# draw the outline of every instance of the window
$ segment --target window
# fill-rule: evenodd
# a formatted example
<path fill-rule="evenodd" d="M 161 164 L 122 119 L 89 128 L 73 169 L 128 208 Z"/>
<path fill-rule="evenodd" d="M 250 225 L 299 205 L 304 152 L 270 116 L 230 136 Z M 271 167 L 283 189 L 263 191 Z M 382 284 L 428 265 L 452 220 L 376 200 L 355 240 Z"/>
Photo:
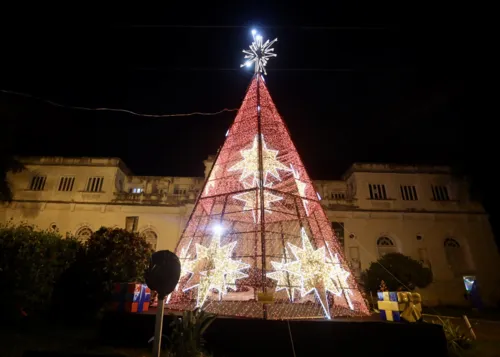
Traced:
<path fill-rule="evenodd" d="M 59 184 L 58 191 L 72 191 L 73 189 L 75 178 L 74 176 L 64 176 L 60 178 L 60 182 Z"/>
<path fill-rule="evenodd" d="M 447 261 L 450 268 L 453 272 L 455 276 L 460 276 L 462 272 L 466 271 L 467 265 L 465 261 L 464 254 L 463 250 L 460 245 L 455 239 L 451 238 L 446 238 L 444 242 L 444 247 Z"/>
<path fill-rule="evenodd" d="M 101 192 L 102 190 L 102 188 L 104 177 L 90 177 L 87 184 L 86 191 L 91 192 Z"/>
<path fill-rule="evenodd" d="M 184 187 L 179 186 L 181 185 L 175 185 L 174 188 L 174 194 L 177 195 L 186 195 L 187 193 L 187 189 Z"/>
<path fill-rule="evenodd" d="M 433 200 L 438 201 L 446 201 L 450 200 L 448 193 L 448 190 L 446 186 L 435 186 L 433 185 L 431 186 L 433 195 Z"/>
<path fill-rule="evenodd" d="M 137 231 L 138 221 L 139 217 L 135 216 L 131 217 L 126 217 L 126 220 L 125 229 L 130 232 L 135 232 Z"/>
<path fill-rule="evenodd" d="M 425 267 L 430 268 L 430 262 L 428 257 L 428 253 L 426 248 L 419 248 L 418 250 L 418 254 L 419 260 L 422 264 Z"/>
<path fill-rule="evenodd" d="M 345 199 L 345 193 L 339 192 L 335 192 L 331 193 L 331 198 L 335 200 L 341 200 Z"/>
<path fill-rule="evenodd" d="M 378 238 L 377 243 L 377 248 L 379 256 L 381 257 L 389 253 L 398 253 L 397 248 L 391 239 L 385 236 Z"/>
<path fill-rule="evenodd" d="M 377 200 L 385 200 L 387 199 L 385 185 L 381 184 L 369 184 L 370 199 Z"/>
<path fill-rule="evenodd" d="M 142 231 L 142 235 L 146 240 L 147 242 L 151 244 L 154 250 L 156 250 L 157 243 L 158 237 L 156 233 L 152 229 L 148 229 L 143 232 Z"/>
<path fill-rule="evenodd" d="M 143 192 L 145 190 L 142 188 L 131 188 L 130 191 L 130 193 L 139 194 Z"/>
<path fill-rule="evenodd" d="M 414 186 L 409 186 L 401 185 L 400 188 L 402 200 L 412 201 L 417 200 L 418 200 L 416 189 L 416 187 Z"/>
<path fill-rule="evenodd" d="M 354 274 L 354 275 L 359 277 L 361 273 L 361 268 L 359 252 L 359 248 L 357 247 L 350 247 L 349 249 L 350 263 L 351 268 Z"/>
<path fill-rule="evenodd" d="M 344 246 L 344 223 L 342 222 L 332 222 L 332 228 L 335 233 L 337 239 L 343 248 Z"/>
<path fill-rule="evenodd" d="M 86 242 L 91 236 L 93 232 L 92 231 L 89 227 L 85 226 L 80 228 L 79 228 L 75 234 L 77 239 L 82 242 Z"/>
<path fill-rule="evenodd" d="M 40 191 L 44 190 L 45 185 L 46 181 L 46 176 L 42 176 L 38 175 L 32 178 L 30 186 L 30 190 L 36 191 Z"/>

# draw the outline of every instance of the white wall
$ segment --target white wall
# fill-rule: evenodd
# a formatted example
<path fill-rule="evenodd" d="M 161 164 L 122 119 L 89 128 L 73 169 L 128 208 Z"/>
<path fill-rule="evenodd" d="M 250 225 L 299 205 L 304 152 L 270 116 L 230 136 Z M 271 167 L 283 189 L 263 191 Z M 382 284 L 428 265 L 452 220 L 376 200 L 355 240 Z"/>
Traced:
<path fill-rule="evenodd" d="M 393 166 L 377 164 L 355 164 L 341 181 L 315 181 L 316 187 L 323 198 L 322 202 L 331 221 L 343 222 L 345 229 L 345 249 L 347 260 L 351 260 L 350 247 L 358 247 L 362 271 L 379 258 L 376 242 L 379 237 L 386 236 L 392 239 L 401 253 L 419 259 L 419 248 L 425 248 L 434 276 L 434 283 L 423 292 L 425 302 L 458 305 L 467 303 L 463 297 L 465 291 L 462 276 L 455 276 L 446 259 L 444 244 L 445 238 L 452 238 L 458 241 L 464 252 L 467 264 L 464 268 L 478 279 L 482 296 L 486 303 L 497 303 L 500 299 L 500 261 L 498 252 L 487 216 L 479 203 L 470 201 L 467 196 L 467 184 L 452 177 L 447 168 L 439 167 L 422 168 L 409 166 Z M 126 216 L 139 216 L 138 232 L 151 228 L 158 236 L 157 249 L 174 249 L 192 209 L 194 201 L 203 184 L 203 178 L 177 177 L 132 176 L 120 160 L 111 158 L 95 159 L 31 158 L 26 162 L 27 170 L 19 174 L 8 176 L 14 191 L 14 202 L 0 206 L 0 222 L 12 221 L 34 224 L 43 229 L 47 229 L 55 223 L 60 231 L 75 234 L 80 227 L 87 226 L 94 230 L 102 226 L 124 228 Z M 385 184 L 388 200 L 370 200 L 368 184 Z M 449 201 L 432 201 L 431 185 L 447 185 L 450 197 Z M 417 201 L 405 201 L 401 199 L 399 185 L 416 185 L 418 197 Z M 102 192 L 85 192 L 87 181 L 90 176 L 103 176 L 104 180 Z M 48 177 L 43 191 L 29 191 L 30 179 L 36 174 L 42 174 Z M 75 175 L 73 192 L 58 192 L 59 178 L 66 175 Z M 137 195 L 128 194 L 129 188 L 144 187 L 144 193 Z M 332 199 L 331 193 L 345 192 L 345 199 Z M 186 189 L 186 195 L 174 195 L 175 186 Z M 208 170 L 211 161 L 207 159 L 206 166 Z M 417 240 L 416 235 L 421 235 L 423 239 Z"/>

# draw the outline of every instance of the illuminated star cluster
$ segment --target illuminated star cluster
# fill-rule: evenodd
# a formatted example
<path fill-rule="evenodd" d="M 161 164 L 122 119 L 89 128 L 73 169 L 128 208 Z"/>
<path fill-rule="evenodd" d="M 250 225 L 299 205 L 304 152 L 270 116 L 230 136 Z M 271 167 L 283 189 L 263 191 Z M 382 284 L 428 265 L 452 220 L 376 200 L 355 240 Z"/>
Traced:
<path fill-rule="evenodd" d="M 278 56 L 274 53 L 274 49 L 270 47 L 277 41 L 277 38 L 271 41 L 267 40 L 264 44 L 262 36 L 257 34 L 255 30 L 252 31 L 253 39 L 253 43 L 249 46 L 250 50 L 242 50 L 245 54 L 244 58 L 247 60 L 241 66 L 241 67 L 245 66 L 249 67 L 253 64 L 255 64 L 255 73 L 263 73 L 267 75 L 266 69 L 265 68 L 269 59 Z"/>
<path fill-rule="evenodd" d="M 286 290 L 288 296 L 290 301 L 294 302 L 295 290 L 301 291 L 302 279 L 300 269 L 300 261 L 293 261 L 287 263 L 284 257 L 283 257 L 281 262 L 271 261 L 271 265 L 275 271 L 266 273 L 267 277 L 277 281 L 276 291 Z"/>
<path fill-rule="evenodd" d="M 249 268 L 249 265 L 240 261 L 234 260 L 231 257 L 237 242 L 232 242 L 222 246 L 220 244 L 220 232 L 216 231 L 208 247 L 198 244 L 195 245 L 196 249 L 196 258 L 185 262 L 183 268 L 183 273 L 192 273 L 183 291 L 187 291 L 193 288 L 197 287 L 197 307 L 202 307 L 213 290 L 217 291 L 220 299 L 226 294 L 228 287 L 236 291 L 236 280 L 247 277 L 248 275 L 240 271 Z"/>
<path fill-rule="evenodd" d="M 253 217 L 255 222 L 260 222 L 260 190 L 256 191 L 254 190 L 250 190 L 233 196 L 234 199 L 242 201 L 245 203 L 243 210 L 244 211 L 252 210 Z M 267 214 L 272 213 L 269 209 L 271 208 L 271 203 L 282 200 L 283 197 L 275 195 L 267 190 L 264 190 L 263 194 L 264 196 L 264 210 Z M 246 189 L 250 189 L 253 187 L 244 182 L 243 184 Z M 271 187 L 273 184 L 269 184 L 265 187 Z"/>
<path fill-rule="evenodd" d="M 242 150 L 240 152 L 243 158 L 243 159 L 227 170 L 230 171 L 236 171 L 241 170 L 242 172 L 240 179 L 241 182 L 248 177 L 252 177 L 253 183 L 254 181 L 257 185 L 259 181 L 259 161 L 258 138 L 258 134 L 254 138 L 251 148 Z M 271 175 L 277 179 L 281 180 L 280 176 L 277 170 L 291 171 L 288 167 L 281 163 L 277 158 L 279 151 L 270 149 L 268 148 L 263 135 L 261 135 L 262 141 L 262 156 L 264 176 L 264 182 L 266 182 L 268 175 Z"/>
<path fill-rule="evenodd" d="M 260 168 L 259 165 L 259 155 L 258 134 L 254 138 L 251 148 L 239 151 L 244 158 L 227 171 L 243 171 L 239 180 L 248 191 L 234 195 L 232 198 L 245 202 L 244 211 L 252 210 L 254 222 L 258 222 L 260 218 L 260 188 L 258 191 L 250 190 L 251 188 L 260 186 L 259 179 Z M 272 187 L 272 182 L 267 183 L 269 174 L 278 180 L 282 180 L 277 170 L 284 170 L 289 171 L 291 170 L 277 159 L 278 150 L 273 150 L 268 148 L 263 135 L 261 135 L 262 145 L 262 164 L 264 172 L 264 187 L 268 188 Z M 264 209 L 266 213 L 270 213 L 271 203 L 282 200 L 283 198 L 264 189 Z M 245 182 L 246 178 L 251 178 L 251 183 Z"/>
<path fill-rule="evenodd" d="M 306 194 L 306 192 L 305 192 L 307 185 L 306 183 L 300 180 L 300 176 L 297 170 L 294 169 L 293 165 L 291 165 L 291 169 L 297 188 L 299 195 L 302 198 L 302 202 L 307 216 L 309 215 L 308 207 L 309 202 L 306 198 L 305 200 Z"/>
<path fill-rule="evenodd" d="M 330 292 L 337 296 L 344 294 L 348 303 L 350 308 L 353 309 L 352 305 L 348 296 L 351 292 L 348 288 L 347 279 L 351 273 L 343 269 L 336 254 L 331 260 L 326 254 L 326 246 L 314 249 L 304 228 L 301 228 L 302 247 L 298 247 L 290 243 L 288 245 L 296 260 L 289 263 L 280 262 L 282 263 L 271 262 L 276 271 L 267 274 L 268 277 L 277 281 L 277 291 L 278 291 L 286 288 L 291 301 L 293 301 L 293 286 L 300 286 L 301 296 L 303 297 L 313 292 L 321 304 L 326 317 L 330 319 L 330 313 L 328 301 L 327 292 Z M 285 274 L 287 279 L 293 278 L 294 285 L 285 279 Z M 297 284 L 299 278 L 301 284 Z"/>

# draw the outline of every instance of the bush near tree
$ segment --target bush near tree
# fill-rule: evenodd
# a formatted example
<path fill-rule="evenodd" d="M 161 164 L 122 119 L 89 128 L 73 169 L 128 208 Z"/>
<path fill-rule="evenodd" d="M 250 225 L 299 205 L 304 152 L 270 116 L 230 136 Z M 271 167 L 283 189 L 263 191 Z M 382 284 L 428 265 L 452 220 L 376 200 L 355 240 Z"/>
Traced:
<path fill-rule="evenodd" d="M 361 277 L 361 281 L 364 287 L 367 292 L 377 292 L 381 286 L 381 282 L 384 281 L 387 287 L 388 291 L 408 290 L 413 291 L 416 287 L 425 288 L 432 282 L 432 271 L 428 268 L 424 267 L 420 262 L 402 254 L 398 253 L 390 253 L 385 255 L 375 262 L 372 262 L 367 270 L 362 273 Z"/>
<path fill-rule="evenodd" d="M 72 306 L 77 306 L 76 315 L 80 313 L 81 317 L 92 317 L 103 308 L 106 303 L 110 302 L 112 295 L 113 284 L 119 282 L 145 282 L 144 273 L 148 266 L 153 250 L 151 245 L 138 233 L 116 228 L 114 229 L 102 227 L 94 233 L 84 245 L 84 249 L 75 262 L 63 275 L 58 283 L 55 305 L 55 309 L 63 313 Z"/>
<path fill-rule="evenodd" d="M 74 263 L 79 252 L 83 248 L 80 242 L 73 238 L 63 239 L 59 233 L 54 231 L 38 230 L 34 227 L 26 225 L 16 226 L 10 223 L 0 226 L 0 312 L 6 315 L 16 316 L 46 311 L 50 305 L 55 283 L 65 271 Z"/>
<path fill-rule="evenodd" d="M 76 320 L 95 316 L 111 298 L 112 287 L 115 282 L 144 282 L 144 272 L 148 266 L 153 249 L 146 239 L 139 234 L 120 229 L 101 228 L 92 234 L 88 241 L 83 243 L 67 235 L 65 239 L 56 231 L 39 230 L 33 226 L 22 225 L 16 226 L 10 223 L 0 227 L 0 314 L 5 317 L 9 316 L 14 317 L 37 315 L 49 312 Z"/>

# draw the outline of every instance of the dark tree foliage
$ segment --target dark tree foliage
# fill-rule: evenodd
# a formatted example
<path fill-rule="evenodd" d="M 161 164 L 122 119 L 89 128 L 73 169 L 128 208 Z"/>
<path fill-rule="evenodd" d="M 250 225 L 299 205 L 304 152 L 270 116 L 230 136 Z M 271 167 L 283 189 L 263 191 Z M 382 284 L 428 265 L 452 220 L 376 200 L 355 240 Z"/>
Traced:
<path fill-rule="evenodd" d="M 84 245 L 84 250 L 78 257 L 74 265 L 69 268 L 61 278 L 58 284 L 57 301 L 54 305 L 56 309 L 63 313 L 69 308 L 68 304 L 77 304 L 79 313 L 84 317 L 92 317 L 111 300 L 113 284 L 119 282 L 144 282 L 144 273 L 148 266 L 153 250 L 150 244 L 140 234 L 122 229 L 114 229 L 102 227 L 94 233 Z"/>
<path fill-rule="evenodd" d="M 1 310 L 10 315 L 30 314 L 46 310 L 50 305 L 55 283 L 60 277 L 76 260 L 78 253 L 82 248 L 81 243 L 72 238 L 63 239 L 58 232 L 37 230 L 32 226 L 25 225 L 17 226 L 9 224 L 0 227 L 0 300 Z"/>
<path fill-rule="evenodd" d="M 361 274 L 361 280 L 367 292 L 378 292 L 382 279 L 387 286 L 389 291 L 396 291 L 400 289 L 407 290 L 414 290 L 416 287 L 423 288 L 429 285 L 432 281 L 432 271 L 424 266 L 418 261 L 399 253 L 390 253 L 385 255 L 377 261 L 371 263 L 369 268 Z"/>

